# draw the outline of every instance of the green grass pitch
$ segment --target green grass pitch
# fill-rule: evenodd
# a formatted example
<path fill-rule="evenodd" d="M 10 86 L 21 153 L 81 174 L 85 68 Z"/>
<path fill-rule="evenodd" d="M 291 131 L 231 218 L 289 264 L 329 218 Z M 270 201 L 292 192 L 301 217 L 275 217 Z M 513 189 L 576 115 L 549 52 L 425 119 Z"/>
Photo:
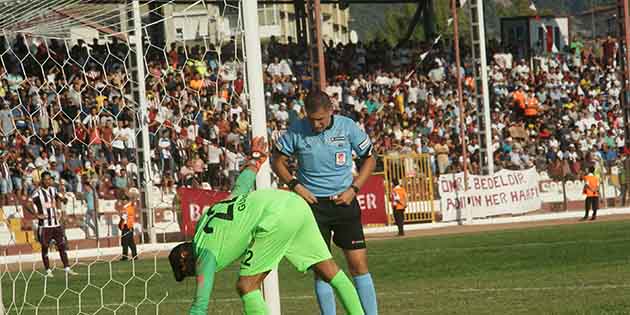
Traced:
<path fill-rule="evenodd" d="M 457 235 L 373 241 L 369 242 L 369 258 L 379 300 L 380 314 L 630 314 L 630 222 L 601 222 L 540 228 Z M 4 306 L 8 307 L 14 293 L 18 302 L 8 314 L 36 314 L 34 309 L 27 305 L 22 308 L 23 301 L 35 305 L 39 304 L 39 314 L 122 314 L 155 314 L 158 307 L 160 314 L 185 314 L 193 296 L 195 282 L 192 278 L 180 283 L 175 283 L 166 259 L 158 258 L 155 271 L 152 258 L 144 256 L 135 266 L 135 277 L 130 262 L 96 262 L 89 266 L 83 265 L 74 267 L 81 275 L 70 278 L 66 289 L 66 281 L 61 271 L 55 271 L 55 278 L 48 281 L 44 298 L 43 278 L 39 274 L 25 273 L 3 274 L 2 281 Z M 318 314 L 310 274 L 300 274 L 284 261 L 280 268 L 280 283 L 283 314 Z M 210 314 L 240 314 L 241 303 L 235 292 L 237 266 L 233 266 L 217 276 Z M 336 261 L 343 262 L 339 252 L 335 251 Z M 26 296 L 24 288 L 27 282 L 28 288 Z"/>

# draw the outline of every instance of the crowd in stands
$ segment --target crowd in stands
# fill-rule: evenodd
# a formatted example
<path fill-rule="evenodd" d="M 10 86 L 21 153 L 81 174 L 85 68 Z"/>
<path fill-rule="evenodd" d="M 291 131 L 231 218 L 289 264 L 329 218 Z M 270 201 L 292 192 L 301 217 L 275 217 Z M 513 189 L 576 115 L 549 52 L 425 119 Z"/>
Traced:
<path fill-rule="evenodd" d="M 515 60 L 508 47 L 502 47 L 494 42 L 490 43 L 489 78 L 493 158 L 496 170 L 505 169 L 519 170 L 534 167 L 555 177 L 581 178 L 590 166 L 594 166 L 601 172 L 620 165 L 623 157 L 629 152 L 624 146 L 623 113 L 619 100 L 622 82 L 616 60 L 618 48 L 616 41 L 609 37 L 586 47 L 579 41 L 571 43 L 564 52 L 552 53 L 540 53 L 529 59 Z M 417 152 L 431 154 L 434 172 L 439 174 L 463 171 L 461 132 L 465 135 L 468 169 L 473 173 L 480 173 L 480 145 L 478 137 L 481 127 L 477 123 L 476 88 L 469 57 L 465 59 L 460 72 L 464 81 L 463 94 L 465 113 L 465 130 L 460 130 L 460 109 L 457 94 L 457 71 L 454 61 L 453 48 L 443 42 L 435 46 L 428 44 L 410 42 L 393 48 L 386 42 L 375 41 L 367 45 L 327 45 L 326 56 L 329 79 L 327 91 L 340 113 L 352 117 L 370 136 L 379 155 Z M 275 60 L 267 67 L 275 87 L 272 92 L 273 103 L 279 110 L 280 129 L 287 127 L 282 118 L 286 109 L 294 120 L 305 115 L 300 110 L 300 99 L 292 90 L 301 91 L 299 84 L 289 82 L 290 72 L 284 73 L 276 69 L 289 69 L 286 65 L 291 63 L 293 49 L 288 45 L 276 45 Z"/>
<path fill-rule="evenodd" d="M 115 38 L 107 44 L 94 40 L 91 45 L 80 40 L 73 47 L 62 41 L 18 37 L 0 44 L 2 63 L 0 69 L 0 203 L 5 205 L 8 194 L 28 195 L 37 184 L 43 171 L 49 170 L 66 191 L 80 191 L 87 182 L 116 196 L 138 186 L 136 149 L 141 141 L 137 132 L 138 107 L 133 96 L 129 46 Z M 615 59 L 617 45 L 609 38 L 600 46 L 588 48 L 577 45 L 565 52 L 538 56 L 529 60 L 515 60 L 508 51 L 492 48 L 489 75 L 490 80 L 494 159 L 498 169 L 523 169 L 532 167 L 552 173 L 564 170 L 571 176 L 579 177 L 588 165 L 612 166 L 624 155 L 623 114 L 619 104 L 621 81 Z M 326 91 L 332 99 L 335 112 L 350 117 L 371 136 L 376 154 L 429 153 L 436 174 L 461 171 L 463 163 L 460 136 L 463 131 L 467 140 L 468 164 L 472 173 L 479 172 L 479 144 L 476 105 L 473 101 L 475 89 L 471 66 L 466 61 L 460 71 L 464 78 L 465 130 L 460 130 L 456 78 L 452 48 L 445 40 L 436 45 L 412 42 L 393 47 L 382 40 L 366 44 L 327 44 L 325 52 L 329 79 Z M 236 43 L 232 41 L 223 47 L 185 46 L 174 44 L 161 50 L 152 45 L 146 55 L 146 81 L 153 181 L 167 192 L 179 185 L 206 185 L 218 189 L 228 189 L 235 179 L 248 151 L 250 125 L 242 64 Z M 291 39 L 285 44 L 273 38 L 263 48 L 265 91 L 269 137 L 275 140 L 295 121 L 305 116 L 303 99 L 312 86 L 306 51 Z"/>

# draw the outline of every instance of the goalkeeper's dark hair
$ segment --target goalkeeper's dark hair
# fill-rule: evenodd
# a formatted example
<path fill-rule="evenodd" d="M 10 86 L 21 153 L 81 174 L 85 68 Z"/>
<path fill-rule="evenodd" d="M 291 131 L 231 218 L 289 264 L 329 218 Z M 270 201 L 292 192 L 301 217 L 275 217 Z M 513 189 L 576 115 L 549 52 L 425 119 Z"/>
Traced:
<path fill-rule="evenodd" d="M 185 242 L 178 245 L 172 249 L 169 255 L 169 261 L 173 271 L 176 281 L 181 282 L 185 277 L 190 276 L 194 276 L 196 272 L 196 267 L 193 246 L 191 242 Z"/>

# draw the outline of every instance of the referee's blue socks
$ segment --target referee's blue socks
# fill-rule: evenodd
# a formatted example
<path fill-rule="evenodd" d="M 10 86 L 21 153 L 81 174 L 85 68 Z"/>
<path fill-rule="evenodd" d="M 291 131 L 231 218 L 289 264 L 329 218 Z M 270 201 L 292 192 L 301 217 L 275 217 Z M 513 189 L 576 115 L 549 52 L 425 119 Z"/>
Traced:
<path fill-rule="evenodd" d="M 357 290 L 360 300 L 366 315 L 377 315 L 378 311 L 376 295 L 374 286 L 372 278 L 370 272 L 362 275 L 354 277 L 355 286 Z"/>
<path fill-rule="evenodd" d="M 336 305 L 334 292 L 332 286 L 328 283 L 318 278 L 315 282 L 315 289 L 317 297 L 317 300 L 319 304 L 321 312 L 321 315 L 336 315 Z"/>

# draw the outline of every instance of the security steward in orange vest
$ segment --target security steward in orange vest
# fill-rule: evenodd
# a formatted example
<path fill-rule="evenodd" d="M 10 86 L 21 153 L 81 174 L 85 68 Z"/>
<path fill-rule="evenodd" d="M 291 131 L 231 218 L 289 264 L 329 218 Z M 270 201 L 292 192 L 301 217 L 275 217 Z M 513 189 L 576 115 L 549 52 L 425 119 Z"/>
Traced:
<path fill-rule="evenodd" d="M 583 192 L 586 196 L 585 205 L 585 214 L 581 221 L 587 220 L 588 218 L 590 208 L 594 211 L 590 220 L 595 220 L 599 204 L 599 181 L 598 177 L 594 175 L 594 167 L 589 168 L 589 174 L 584 177 L 585 186 L 584 187 Z"/>
<path fill-rule="evenodd" d="M 534 122 L 538 114 L 539 106 L 539 102 L 533 92 L 530 92 L 530 93 L 525 103 L 525 107 L 523 108 L 524 112 L 524 115 L 529 122 L 532 123 Z"/>
<path fill-rule="evenodd" d="M 394 216 L 395 222 L 398 228 L 398 235 L 403 237 L 404 233 L 404 213 L 406 209 L 407 205 L 407 193 L 404 187 L 401 186 L 398 178 L 393 180 L 394 187 L 392 193 L 392 204 L 394 211 Z"/>
<path fill-rule="evenodd" d="M 122 234 L 121 238 L 122 252 L 122 256 L 121 261 L 125 261 L 129 259 L 128 254 L 129 249 L 131 249 L 132 256 L 130 257 L 134 260 L 138 259 L 136 246 L 134 238 L 134 229 L 136 210 L 134 204 L 129 199 L 127 195 L 123 194 L 121 198 L 122 205 L 122 209 L 120 213 L 120 220 L 118 226 Z"/>

